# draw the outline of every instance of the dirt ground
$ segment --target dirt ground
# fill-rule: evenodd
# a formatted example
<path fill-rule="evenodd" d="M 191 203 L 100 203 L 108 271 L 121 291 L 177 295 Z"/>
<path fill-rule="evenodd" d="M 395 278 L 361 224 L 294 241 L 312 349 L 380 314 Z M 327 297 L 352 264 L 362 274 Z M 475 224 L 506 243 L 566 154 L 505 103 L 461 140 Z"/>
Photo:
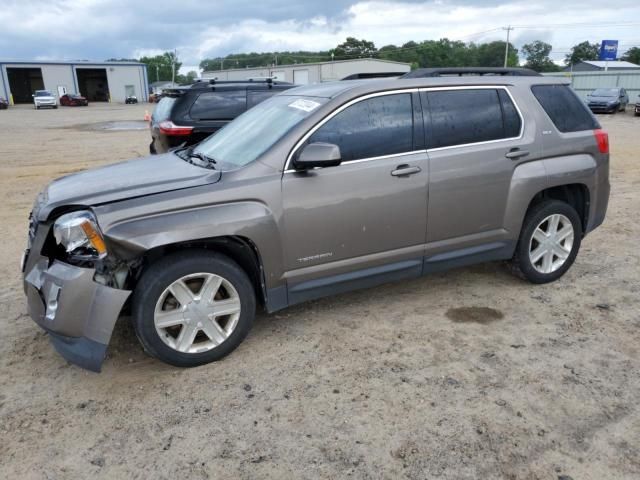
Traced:
<path fill-rule="evenodd" d="M 273 315 L 260 314 L 252 333 L 237 351 L 219 363 L 186 370 L 169 367 L 144 355 L 125 318 L 118 323 L 102 373 L 97 375 L 68 364 L 51 347 L 46 336 L 27 316 L 18 263 L 26 241 L 27 217 L 35 195 L 53 178 L 85 168 L 147 154 L 149 139 L 147 130 L 111 131 L 98 124 L 96 132 L 86 124 L 122 120 L 141 120 L 148 106 L 95 105 L 39 112 L 23 106 L 0 112 L 0 253 L 0 470 L 0 478 L 72 479 L 85 478 L 267 478 L 550 479 L 640 479 L 640 120 L 629 113 L 599 117 L 612 136 L 612 195 L 606 223 L 585 239 L 575 265 L 559 282 L 542 286 L 529 285 L 510 275 L 502 263 L 486 264 L 304 304 Z"/>

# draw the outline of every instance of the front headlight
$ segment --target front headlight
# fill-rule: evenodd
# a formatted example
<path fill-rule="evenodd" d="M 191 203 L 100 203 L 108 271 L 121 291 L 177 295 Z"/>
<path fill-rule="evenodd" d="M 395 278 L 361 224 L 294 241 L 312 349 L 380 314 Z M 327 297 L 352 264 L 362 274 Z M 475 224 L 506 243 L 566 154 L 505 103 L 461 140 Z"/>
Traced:
<path fill-rule="evenodd" d="M 89 211 L 78 211 L 60 216 L 54 224 L 53 231 L 57 243 L 63 246 L 68 254 L 81 257 L 104 258 L 107 253 L 105 242 L 94 215 Z"/>

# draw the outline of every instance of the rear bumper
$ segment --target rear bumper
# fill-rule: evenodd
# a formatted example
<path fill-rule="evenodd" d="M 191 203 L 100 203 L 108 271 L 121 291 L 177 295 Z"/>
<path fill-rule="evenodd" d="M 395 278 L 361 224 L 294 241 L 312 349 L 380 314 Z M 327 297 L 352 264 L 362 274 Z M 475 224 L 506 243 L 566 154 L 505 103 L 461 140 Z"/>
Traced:
<path fill-rule="evenodd" d="M 57 351 L 70 362 L 99 373 L 114 326 L 124 304 L 131 292 L 112 288 L 93 281 L 95 270 L 73 266 L 56 260 L 50 265 L 46 256 L 28 260 L 29 267 L 24 276 L 24 288 L 27 296 L 28 312 L 32 319 L 41 327 L 50 333 L 52 342 Z"/>

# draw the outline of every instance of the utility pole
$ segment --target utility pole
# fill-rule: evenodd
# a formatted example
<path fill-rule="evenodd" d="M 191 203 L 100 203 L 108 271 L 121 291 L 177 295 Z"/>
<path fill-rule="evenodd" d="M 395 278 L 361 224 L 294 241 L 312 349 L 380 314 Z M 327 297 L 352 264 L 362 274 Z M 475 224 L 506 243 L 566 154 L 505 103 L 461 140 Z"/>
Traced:
<path fill-rule="evenodd" d="M 221 70 L 225 69 L 223 67 L 224 58 L 221 58 L 220 64 L 221 64 L 220 70 Z"/>
<path fill-rule="evenodd" d="M 156 79 L 159 83 L 159 64 L 156 64 L 156 77 L 157 77 Z"/>
<path fill-rule="evenodd" d="M 174 56 L 172 60 L 172 84 L 176 85 L 175 84 L 175 67 L 177 56 L 177 51 L 178 50 L 174 49 Z"/>
<path fill-rule="evenodd" d="M 510 26 L 504 27 L 502 29 L 507 31 L 506 43 L 505 48 L 504 67 L 506 68 L 508 64 L 509 41 L 510 35 L 510 31 L 514 29 L 515 28 Z"/>

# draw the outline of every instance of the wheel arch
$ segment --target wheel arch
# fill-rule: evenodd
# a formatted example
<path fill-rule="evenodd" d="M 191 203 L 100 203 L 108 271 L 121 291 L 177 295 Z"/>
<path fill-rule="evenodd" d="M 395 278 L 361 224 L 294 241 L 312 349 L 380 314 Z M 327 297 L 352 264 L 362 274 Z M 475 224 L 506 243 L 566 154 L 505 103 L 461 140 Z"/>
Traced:
<path fill-rule="evenodd" d="M 546 188 L 536 193 L 531 199 L 526 211 L 525 216 L 529 213 L 534 206 L 546 200 L 551 199 L 562 201 L 572 206 L 576 211 L 580 218 L 583 232 L 586 231 L 589 219 L 590 201 L 590 194 L 588 186 L 582 183 L 567 183 L 569 184 L 557 185 Z"/>
<path fill-rule="evenodd" d="M 260 253 L 255 243 L 247 237 L 236 235 L 226 235 L 217 237 L 175 242 L 156 246 L 144 252 L 140 257 L 141 263 L 135 274 L 135 282 L 145 270 L 159 259 L 177 252 L 182 252 L 192 250 L 206 250 L 223 254 L 237 263 L 247 274 L 254 288 L 255 293 L 260 305 L 266 308 L 268 303 L 268 297 L 265 282 L 263 265 Z"/>

